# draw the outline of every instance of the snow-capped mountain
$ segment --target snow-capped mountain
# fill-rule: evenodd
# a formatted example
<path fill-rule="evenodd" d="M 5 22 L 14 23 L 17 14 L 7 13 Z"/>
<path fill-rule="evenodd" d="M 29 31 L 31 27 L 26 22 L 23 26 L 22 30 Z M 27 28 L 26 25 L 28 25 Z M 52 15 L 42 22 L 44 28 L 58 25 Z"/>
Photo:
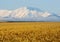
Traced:
<path fill-rule="evenodd" d="M 37 8 L 29 7 L 23 7 L 19 8 L 15 10 L 0 10 L 0 21 L 60 21 L 60 15 L 58 15 L 54 13 L 46 12 L 45 10 L 45 12 Z"/>

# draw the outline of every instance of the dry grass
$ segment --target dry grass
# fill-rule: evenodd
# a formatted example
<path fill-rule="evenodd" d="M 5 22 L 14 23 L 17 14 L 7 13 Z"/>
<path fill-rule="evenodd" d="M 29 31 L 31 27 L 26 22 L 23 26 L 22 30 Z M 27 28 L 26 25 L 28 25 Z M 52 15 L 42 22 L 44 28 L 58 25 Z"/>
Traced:
<path fill-rule="evenodd" d="M 0 42 L 60 42 L 60 22 L 19 22 L 11 23 L 7 22 L 5 23 L 0 23 Z"/>

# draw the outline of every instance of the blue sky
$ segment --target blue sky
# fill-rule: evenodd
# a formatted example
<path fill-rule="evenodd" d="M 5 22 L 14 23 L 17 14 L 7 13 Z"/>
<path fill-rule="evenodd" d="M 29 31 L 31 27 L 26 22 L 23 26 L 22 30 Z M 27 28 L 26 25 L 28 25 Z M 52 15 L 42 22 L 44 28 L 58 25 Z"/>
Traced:
<path fill-rule="evenodd" d="M 22 6 L 26 6 L 29 7 L 27 6 L 32 7 L 40 8 L 40 9 L 45 11 L 54 12 L 58 14 L 60 13 L 60 0 L 0 0 L 0 11 L 1 9 L 5 10 L 3 9 L 13 10 L 17 8 L 24 7 Z"/>

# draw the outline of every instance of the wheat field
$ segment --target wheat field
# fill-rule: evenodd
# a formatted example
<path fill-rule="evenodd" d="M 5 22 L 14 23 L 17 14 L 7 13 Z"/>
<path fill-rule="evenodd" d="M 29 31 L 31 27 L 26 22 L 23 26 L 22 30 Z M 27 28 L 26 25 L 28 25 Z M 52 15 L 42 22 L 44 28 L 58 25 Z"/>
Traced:
<path fill-rule="evenodd" d="M 0 42 L 60 42 L 60 22 L 2 22 L 4 23 L 0 23 Z"/>

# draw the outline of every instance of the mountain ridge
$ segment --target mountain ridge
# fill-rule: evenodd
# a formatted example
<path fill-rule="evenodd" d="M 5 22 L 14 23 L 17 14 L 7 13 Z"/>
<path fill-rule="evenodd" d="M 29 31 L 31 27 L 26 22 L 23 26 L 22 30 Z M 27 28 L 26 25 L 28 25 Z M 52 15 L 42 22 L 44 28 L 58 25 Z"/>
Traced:
<path fill-rule="evenodd" d="M 7 10 L 8 11 L 3 10 L 2 12 L 0 9 L 0 21 L 60 21 L 60 16 L 54 13 L 46 12 L 45 10 L 45 12 L 37 8 L 31 7 L 23 7 L 19 8 L 15 10 L 11 11 Z"/>

